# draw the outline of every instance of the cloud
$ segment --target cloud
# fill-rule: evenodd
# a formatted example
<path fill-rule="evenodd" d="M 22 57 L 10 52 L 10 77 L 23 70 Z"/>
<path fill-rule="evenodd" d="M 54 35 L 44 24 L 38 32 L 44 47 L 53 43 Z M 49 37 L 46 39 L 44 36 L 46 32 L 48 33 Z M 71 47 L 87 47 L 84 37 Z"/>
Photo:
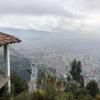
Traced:
<path fill-rule="evenodd" d="M 70 13 L 66 14 L 68 13 L 63 9 L 62 4 L 62 0 L 0 0 L 0 13 L 4 13 L 3 14 L 7 13 L 11 13 L 26 14 L 31 14 L 38 15 L 42 15 L 46 14 L 47 16 L 47 14 L 54 15 L 68 15 L 68 17 Z"/>
<path fill-rule="evenodd" d="M 91 13 L 99 13 L 100 11 L 100 0 L 76 0 L 78 1 L 72 0 L 64 0 L 64 4 L 63 2 L 64 6 L 63 5 L 64 9 L 69 11 L 73 13 L 81 14 L 85 14 L 86 12 L 86 14 Z"/>
<path fill-rule="evenodd" d="M 11 14 L 7 14 L 9 15 L 0 15 L 0 27 L 4 27 L 21 29 L 30 30 L 46 31 L 60 31 L 64 30 L 71 31 L 82 31 L 87 32 L 91 31 L 91 32 L 96 30 L 98 29 L 99 31 L 100 21 L 100 15 L 94 16 L 96 15 L 92 15 L 82 18 L 78 19 L 74 18 L 76 19 L 72 19 L 68 17 L 62 16 L 64 17 L 60 16 L 44 15 L 25 15 L 17 14 L 15 15 Z M 97 19 L 97 20 L 94 19 L 98 18 Z"/>
<path fill-rule="evenodd" d="M 76 0 L 78 1 L 72 0 L 0 0 L 0 27 L 6 27 L 24 29 L 42 30 L 49 31 L 58 31 L 65 30 L 74 31 L 93 32 L 100 32 L 100 28 L 99 30 L 100 24 L 100 0 Z"/>
<path fill-rule="evenodd" d="M 65 7 L 67 6 L 70 7 L 66 4 L 68 3 L 63 0 L 0 0 L 0 14 L 26 14 L 41 15 L 51 15 L 64 16 L 72 18 L 77 18 L 81 16 L 76 16 L 78 15 L 74 14 L 71 12 L 70 12 L 69 8 L 68 11 Z"/>
<path fill-rule="evenodd" d="M 41 30 L 48 31 L 56 30 L 56 28 L 57 28 L 59 23 L 58 22 L 60 18 L 60 17 L 55 16 L 57 17 L 52 16 L 48 15 L 50 16 L 39 16 L 35 15 L 37 16 L 31 15 L 14 15 L 8 14 L 10 15 L 1 15 L 0 18 L 0 27 L 13 28 L 21 29 L 30 30 L 39 30 L 43 31 Z"/>

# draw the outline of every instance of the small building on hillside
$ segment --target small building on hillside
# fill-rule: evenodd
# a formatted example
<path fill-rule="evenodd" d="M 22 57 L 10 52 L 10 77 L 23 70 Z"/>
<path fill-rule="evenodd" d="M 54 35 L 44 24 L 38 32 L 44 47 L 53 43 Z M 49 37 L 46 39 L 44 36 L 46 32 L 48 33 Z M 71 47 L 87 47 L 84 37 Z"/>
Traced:
<path fill-rule="evenodd" d="M 1 50 L 3 47 L 3 53 L 4 57 L 3 61 L 4 59 L 4 66 L 0 65 L 0 89 L 1 89 L 6 85 L 8 85 L 8 92 L 12 91 L 9 89 L 11 89 L 10 76 L 10 50 L 9 45 L 14 43 L 18 43 L 22 41 L 14 36 L 1 32 L 0 33 L 0 44 Z"/>

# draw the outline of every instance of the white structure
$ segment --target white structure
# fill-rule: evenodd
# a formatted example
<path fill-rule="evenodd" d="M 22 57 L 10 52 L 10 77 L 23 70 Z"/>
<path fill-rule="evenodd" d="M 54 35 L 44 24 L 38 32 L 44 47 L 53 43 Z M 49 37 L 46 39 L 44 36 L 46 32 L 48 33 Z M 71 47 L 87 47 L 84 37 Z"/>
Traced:
<path fill-rule="evenodd" d="M 31 72 L 31 79 L 29 83 L 28 82 L 29 88 L 29 92 L 31 92 L 36 89 L 37 83 L 37 74 L 38 74 L 37 70 L 38 70 L 36 66 L 31 66 L 32 71 Z"/>
<path fill-rule="evenodd" d="M 4 47 L 4 62 L 6 69 L 7 67 L 6 72 L 7 70 L 6 75 L 7 77 L 10 78 L 10 53 L 9 48 L 9 44 L 5 44 Z M 11 88 L 10 79 L 8 81 L 8 88 L 9 90 L 8 91 L 10 92 L 10 86 Z"/>
<path fill-rule="evenodd" d="M 37 80 L 37 67 L 33 66 L 31 67 L 32 69 L 31 78 L 31 82 L 33 80 Z"/>
<path fill-rule="evenodd" d="M 3 76 L 0 80 L 0 89 L 6 85 L 7 83 L 8 87 L 8 92 L 12 91 L 9 89 L 11 89 L 10 76 L 10 54 L 9 45 L 13 43 L 17 43 L 22 41 L 21 40 L 13 36 L 6 34 L 2 32 L 0 32 L 0 46 L 4 48 L 4 65 L 6 69 L 5 68 L 5 73 L 4 78 Z"/>

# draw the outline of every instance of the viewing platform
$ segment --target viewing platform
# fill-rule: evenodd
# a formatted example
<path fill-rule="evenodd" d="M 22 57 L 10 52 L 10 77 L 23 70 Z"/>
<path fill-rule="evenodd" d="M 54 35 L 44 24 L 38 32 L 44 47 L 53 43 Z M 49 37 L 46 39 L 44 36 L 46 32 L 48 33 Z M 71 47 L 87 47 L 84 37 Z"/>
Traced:
<path fill-rule="evenodd" d="M 1 66 L 3 67 L 0 67 L 0 89 L 6 85 L 8 86 L 8 92 L 11 92 L 11 88 L 10 75 L 10 50 L 9 45 L 13 43 L 18 43 L 22 41 L 14 36 L 1 32 L 0 33 L 0 47 L 3 47 L 3 54 L 2 52 L 3 56 L 3 65 L 4 66 L 0 65 Z"/>
<path fill-rule="evenodd" d="M 8 84 L 7 83 L 10 79 L 10 77 L 3 77 L 1 78 L 0 76 L 0 89 L 6 85 L 4 84 Z"/>

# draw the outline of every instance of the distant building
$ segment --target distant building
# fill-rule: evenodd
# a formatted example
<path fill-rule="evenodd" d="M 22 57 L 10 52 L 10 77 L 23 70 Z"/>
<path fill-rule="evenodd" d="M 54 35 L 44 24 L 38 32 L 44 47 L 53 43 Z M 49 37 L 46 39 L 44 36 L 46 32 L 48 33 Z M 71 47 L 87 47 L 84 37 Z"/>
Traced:
<path fill-rule="evenodd" d="M 45 66 L 42 65 L 41 67 L 38 67 L 38 73 L 43 72 L 43 73 L 54 74 L 52 75 L 56 74 L 56 68 L 52 68 Z"/>

